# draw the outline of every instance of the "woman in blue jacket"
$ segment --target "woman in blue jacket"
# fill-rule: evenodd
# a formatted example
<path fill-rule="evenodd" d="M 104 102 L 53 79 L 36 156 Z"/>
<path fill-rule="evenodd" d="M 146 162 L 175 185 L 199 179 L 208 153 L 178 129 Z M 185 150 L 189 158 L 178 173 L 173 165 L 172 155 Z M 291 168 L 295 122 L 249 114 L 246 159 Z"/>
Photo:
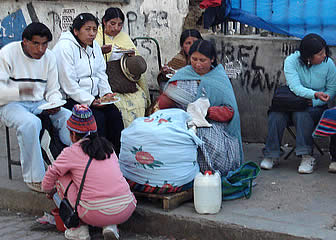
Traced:
<path fill-rule="evenodd" d="M 312 156 L 313 144 L 312 134 L 315 126 L 318 122 L 324 110 L 327 109 L 327 103 L 329 99 L 334 97 L 336 89 L 336 68 L 332 60 L 329 56 L 329 49 L 324 39 L 316 34 L 308 34 L 302 40 L 300 44 L 299 51 L 295 52 L 286 58 L 284 64 L 284 71 L 286 82 L 290 89 L 295 95 L 306 98 L 309 104 L 306 110 L 299 112 L 270 112 L 268 118 L 268 134 L 264 151 L 264 158 L 261 164 L 261 168 L 266 169 L 272 169 L 274 165 L 279 164 L 280 154 L 280 146 L 284 131 L 289 122 L 293 123 L 296 129 L 296 154 L 302 158 L 301 163 L 298 169 L 298 173 L 312 173 L 316 162 L 315 158 Z"/>

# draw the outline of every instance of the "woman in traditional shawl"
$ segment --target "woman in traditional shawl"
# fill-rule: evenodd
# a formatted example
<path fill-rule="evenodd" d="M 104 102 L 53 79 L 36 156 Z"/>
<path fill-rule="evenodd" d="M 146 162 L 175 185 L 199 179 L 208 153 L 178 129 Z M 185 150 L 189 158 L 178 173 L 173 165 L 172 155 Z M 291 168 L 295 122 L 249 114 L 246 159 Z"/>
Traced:
<path fill-rule="evenodd" d="M 150 104 L 150 99 L 149 92 L 146 80 L 143 73 L 138 80 L 131 82 L 126 79 L 118 78 L 114 76 L 114 73 L 109 74 L 109 69 L 110 65 L 119 64 L 119 72 L 120 70 L 120 60 L 124 54 L 122 50 L 134 50 L 135 55 L 139 55 L 133 42 L 128 34 L 121 31 L 124 23 L 125 17 L 122 11 L 118 8 L 111 7 L 106 10 L 102 20 L 102 27 L 99 26 L 96 40 L 100 45 L 106 61 L 107 63 L 107 73 L 109 76 L 109 80 L 112 90 L 122 99 L 115 104 L 122 113 L 125 129 L 136 117 L 143 117 L 145 114 L 145 110 Z M 113 83 L 114 82 L 123 81 L 128 83 L 128 86 L 135 85 L 131 88 L 136 90 L 127 90 L 130 88 L 124 85 L 123 90 L 119 89 Z"/>
<path fill-rule="evenodd" d="M 188 103 L 193 102 L 201 97 L 205 96 L 209 99 L 210 105 L 208 109 L 206 118 L 212 127 L 201 127 L 197 128 L 197 136 L 203 141 L 198 156 L 198 161 L 201 171 L 210 170 L 219 170 L 223 176 L 229 171 L 238 168 L 243 160 L 243 155 L 240 125 L 240 119 L 237 105 L 233 89 L 231 83 L 226 74 L 222 65 L 217 63 L 215 47 L 209 41 L 203 40 L 199 40 L 194 42 L 189 51 L 190 59 L 190 64 L 180 70 L 169 80 L 169 84 L 165 91 L 159 98 L 159 109 L 174 107 L 178 107 L 186 110 Z M 176 92 L 167 91 L 171 85 L 176 85 Z"/>

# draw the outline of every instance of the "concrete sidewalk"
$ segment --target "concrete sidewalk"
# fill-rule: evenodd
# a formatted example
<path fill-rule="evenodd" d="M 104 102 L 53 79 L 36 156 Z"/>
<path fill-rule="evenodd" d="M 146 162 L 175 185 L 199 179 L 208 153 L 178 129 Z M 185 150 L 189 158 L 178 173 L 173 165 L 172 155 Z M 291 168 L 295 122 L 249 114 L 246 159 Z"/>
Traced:
<path fill-rule="evenodd" d="M 120 227 L 134 232 L 155 235 L 173 236 L 178 239 L 215 239 L 224 240 L 246 239 L 250 240 L 291 239 L 321 239 L 336 240 L 336 188 L 335 184 L 336 174 L 328 174 L 329 157 L 327 153 L 322 156 L 317 153 L 315 157 L 319 160 L 318 168 L 313 174 L 303 175 L 298 174 L 297 170 L 300 160 L 293 155 L 286 161 L 282 161 L 280 166 L 270 171 L 262 171 L 256 181 L 257 185 L 253 189 L 251 198 L 223 202 L 221 212 L 215 215 L 200 215 L 195 212 L 192 202 L 188 202 L 169 212 L 164 212 L 157 204 L 143 200 L 139 201 L 137 209 L 130 220 Z M 0 208 L 8 208 L 38 214 L 51 210 L 53 206 L 52 202 L 46 199 L 44 195 L 32 192 L 26 187 L 22 180 L 20 167 L 13 166 L 13 181 L 8 180 L 6 147 L 5 142 L 4 129 L 3 126 L 0 130 L 0 159 L 2 167 L 0 171 Z M 264 144 L 244 144 L 245 160 L 259 163 L 262 158 L 261 150 Z M 11 134 L 13 158 L 18 159 L 18 149 L 15 136 L 12 130 Z"/>

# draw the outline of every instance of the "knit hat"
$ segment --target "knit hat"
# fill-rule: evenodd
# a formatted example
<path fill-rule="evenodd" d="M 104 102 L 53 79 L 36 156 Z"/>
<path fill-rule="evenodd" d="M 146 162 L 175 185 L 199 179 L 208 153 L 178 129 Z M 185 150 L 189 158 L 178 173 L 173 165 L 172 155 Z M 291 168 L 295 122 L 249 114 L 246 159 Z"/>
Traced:
<path fill-rule="evenodd" d="M 78 104 L 73 107 L 71 116 L 67 121 L 67 125 L 68 129 L 74 132 L 83 134 L 84 133 L 95 132 L 97 131 L 97 127 L 95 119 L 90 108 L 86 105 L 80 105 Z"/>

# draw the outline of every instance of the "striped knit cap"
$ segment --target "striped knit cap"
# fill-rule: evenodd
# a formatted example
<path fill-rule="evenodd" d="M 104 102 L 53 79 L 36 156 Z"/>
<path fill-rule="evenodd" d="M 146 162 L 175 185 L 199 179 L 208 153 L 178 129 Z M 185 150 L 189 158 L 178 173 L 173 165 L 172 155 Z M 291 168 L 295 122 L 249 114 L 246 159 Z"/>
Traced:
<path fill-rule="evenodd" d="M 69 130 L 79 133 L 86 133 L 95 132 L 97 131 L 97 127 L 95 119 L 90 108 L 86 105 L 81 105 L 77 104 L 76 106 L 75 104 L 72 110 L 72 114 L 71 116 L 67 121 L 67 126 Z"/>

